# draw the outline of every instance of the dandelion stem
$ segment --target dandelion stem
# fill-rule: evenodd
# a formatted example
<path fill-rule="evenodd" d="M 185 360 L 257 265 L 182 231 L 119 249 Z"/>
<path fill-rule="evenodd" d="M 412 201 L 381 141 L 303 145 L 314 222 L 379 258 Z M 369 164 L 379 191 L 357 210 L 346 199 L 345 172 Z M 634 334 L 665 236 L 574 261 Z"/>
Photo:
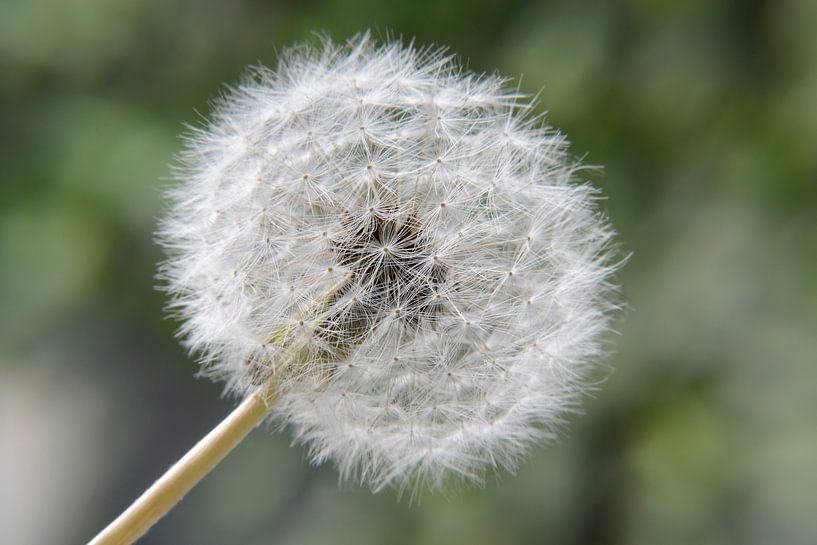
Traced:
<path fill-rule="evenodd" d="M 133 543 L 144 534 L 173 507 L 237 445 L 251 431 L 260 423 L 277 397 L 274 389 L 266 384 L 248 397 L 228 416 L 202 439 L 118 517 L 96 536 L 88 545 L 127 545 Z"/>

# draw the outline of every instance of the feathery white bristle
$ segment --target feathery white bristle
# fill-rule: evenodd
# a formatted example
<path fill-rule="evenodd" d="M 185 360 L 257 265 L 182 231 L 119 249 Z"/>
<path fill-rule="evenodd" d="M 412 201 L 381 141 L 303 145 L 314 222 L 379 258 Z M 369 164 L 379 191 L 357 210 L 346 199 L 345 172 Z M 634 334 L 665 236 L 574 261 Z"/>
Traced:
<path fill-rule="evenodd" d="M 170 256 L 162 270 L 188 347 L 200 355 L 203 372 L 226 383 L 229 392 L 242 396 L 285 365 L 284 396 L 272 415 L 293 427 L 296 439 L 308 445 L 314 461 L 333 460 L 344 479 L 357 479 L 376 489 L 422 481 L 437 487 L 449 473 L 480 480 L 486 465 L 513 469 L 531 443 L 550 436 L 567 411 L 574 410 L 589 369 L 603 356 L 600 335 L 607 329 L 613 304 L 609 244 L 613 232 L 596 210 L 594 188 L 574 180 L 579 165 L 567 158 L 565 137 L 527 114 L 529 107 L 500 77 L 469 74 L 442 53 L 394 43 L 378 45 L 364 34 L 341 46 L 301 47 L 285 52 L 276 71 L 260 68 L 218 103 L 210 125 L 191 132 L 160 237 Z"/>

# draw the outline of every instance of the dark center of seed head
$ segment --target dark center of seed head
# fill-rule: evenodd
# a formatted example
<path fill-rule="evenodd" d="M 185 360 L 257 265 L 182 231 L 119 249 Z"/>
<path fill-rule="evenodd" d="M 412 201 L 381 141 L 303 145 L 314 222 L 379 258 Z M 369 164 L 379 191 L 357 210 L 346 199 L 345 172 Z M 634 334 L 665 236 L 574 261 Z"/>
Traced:
<path fill-rule="evenodd" d="M 351 271 L 350 280 L 333 298 L 331 315 L 323 337 L 337 346 L 358 342 L 375 325 L 386 318 L 397 319 L 408 325 L 417 326 L 426 320 L 432 319 L 439 312 L 442 305 L 439 297 L 435 297 L 445 280 L 448 271 L 429 246 L 429 240 L 420 221 L 413 215 L 403 218 L 395 218 L 382 213 L 369 211 L 371 213 L 348 216 L 343 220 L 343 229 L 330 243 L 337 263 Z"/>

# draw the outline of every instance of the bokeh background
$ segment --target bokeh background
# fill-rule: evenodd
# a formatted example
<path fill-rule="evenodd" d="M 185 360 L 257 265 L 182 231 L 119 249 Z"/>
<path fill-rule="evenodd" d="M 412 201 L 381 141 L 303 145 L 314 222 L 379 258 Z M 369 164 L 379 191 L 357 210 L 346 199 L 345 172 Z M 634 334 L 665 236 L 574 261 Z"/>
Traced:
<path fill-rule="evenodd" d="M 303 448 L 290 448 L 288 434 L 257 431 L 141 542 L 147 544 L 615 544 L 817 544 L 817 11 L 815 0 L 513 0 L 296 2 L 159 0 L 3 0 L 0 4 L 0 538 L 2 544 L 79 544 L 93 536 L 232 407 L 215 384 L 193 377 L 196 367 L 174 341 L 175 322 L 164 317 L 165 296 L 154 290 L 156 263 L 163 257 L 151 237 L 184 123 L 198 123 L 225 83 L 236 82 L 247 64 L 275 64 L 276 49 L 324 30 L 340 41 L 363 29 L 449 45 L 474 69 L 522 76 L 521 89 L 537 94 L 552 123 L 569 134 L 574 154 L 606 168 L 594 177 L 630 261 L 619 277 L 630 309 L 620 322 L 612 371 L 558 444 L 537 449 L 516 476 L 490 476 L 485 486 L 424 495 L 418 503 L 339 484 L 332 467 L 310 467 Z"/>

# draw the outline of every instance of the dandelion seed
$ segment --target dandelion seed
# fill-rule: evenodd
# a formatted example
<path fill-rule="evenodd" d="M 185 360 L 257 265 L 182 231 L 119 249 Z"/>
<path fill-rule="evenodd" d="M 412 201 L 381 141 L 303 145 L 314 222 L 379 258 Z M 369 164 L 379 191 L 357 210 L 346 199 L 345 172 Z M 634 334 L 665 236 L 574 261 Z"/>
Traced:
<path fill-rule="evenodd" d="M 282 378 L 282 395 L 270 418 L 289 424 L 317 463 L 332 459 L 345 479 L 358 479 L 376 489 L 421 481 L 440 486 L 450 473 L 477 479 L 487 465 L 513 469 L 531 443 L 550 436 L 566 412 L 574 409 L 588 370 L 602 356 L 599 334 L 606 329 L 612 305 L 608 248 L 612 233 L 595 209 L 594 189 L 576 180 L 578 165 L 566 159 L 564 136 L 529 115 L 529 105 L 499 77 L 468 74 L 442 53 L 390 43 L 378 46 L 365 34 L 342 46 L 300 47 L 284 55 L 277 70 L 261 69 L 219 103 L 210 125 L 189 137 L 180 184 L 172 193 L 173 205 L 160 235 L 171 256 L 163 268 L 188 347 L 201 355 L 203 373 L 225 382 L 228 392 L 244 397 L 272 374 L 269 344 L 274 338 L 279 359 L 297 346 L 299 362 Z M 303 177 L 310 184 L 294 185 L 288 173 L 297 165 Z M 356 367 L 357 373 L 336 373 L 338 366 Z M 268 362 L 261 371 L 247 362 Z M 411 354 L 397 365 L 397 354 Z"/>

